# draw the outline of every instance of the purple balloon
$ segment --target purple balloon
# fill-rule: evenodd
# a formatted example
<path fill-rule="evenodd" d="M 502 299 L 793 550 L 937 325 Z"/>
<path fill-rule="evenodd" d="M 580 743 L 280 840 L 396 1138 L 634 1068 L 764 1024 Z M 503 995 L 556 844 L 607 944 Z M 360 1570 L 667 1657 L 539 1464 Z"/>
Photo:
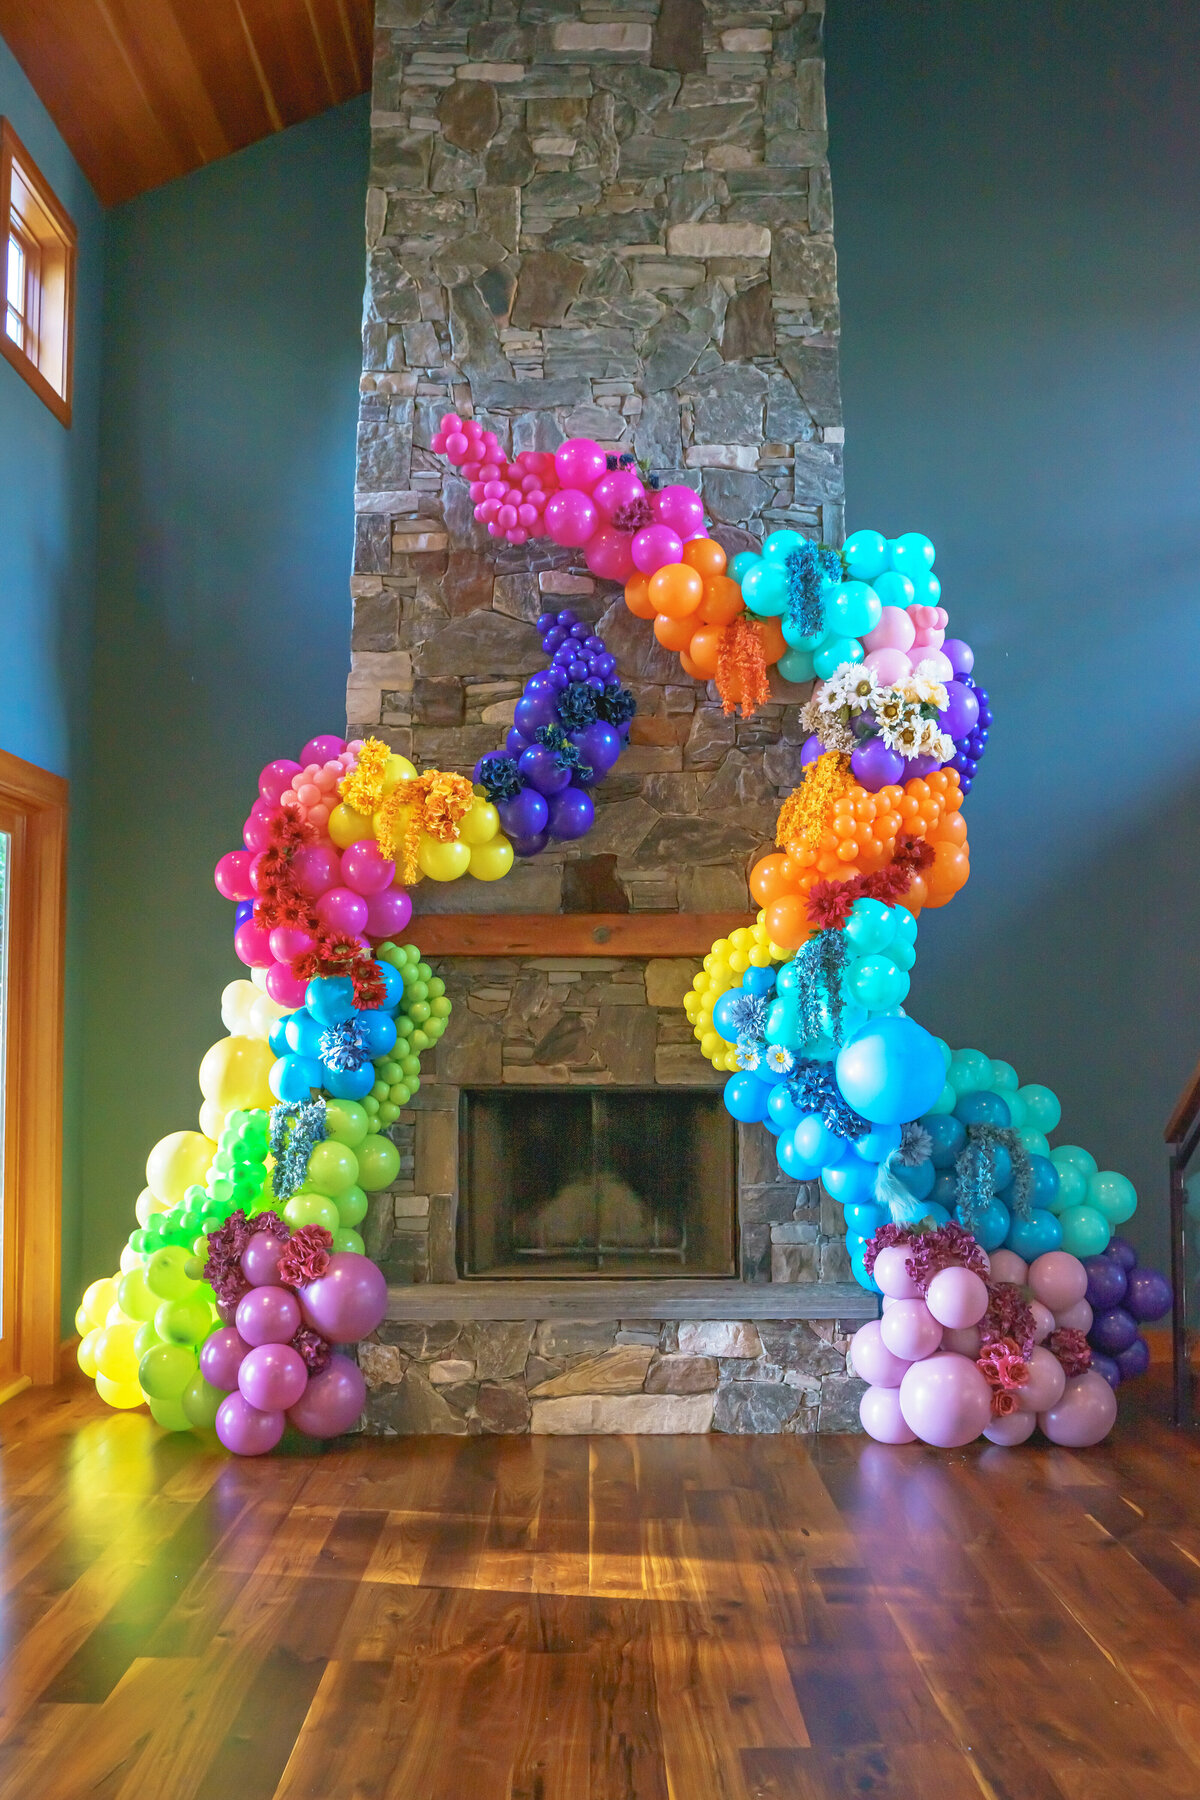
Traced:
<path fill-rule="evenodd" d="M 571 779 L 571 770 L 560 765 L 552 751 L 540 744 L 536 744 L 521 754 L 518 765 L 519 773 L 541 794 L 547 797 L 559 792 L 569 784 Z"/>
<path fill-rule="evenodd" d="M 1134 1379 L 1146 1373 L 1150 1365 L 1151 1357 L 1149 1344 L 1145 1337 L 1139 1334 L 1132 1344 L 1115 1358 L 1122 1380 Z"/>
<path fill-rule="evenodd" d="M 508 833 L 515 856 L 526 857 L 533 856 L 544 850 L 549 840 L 549 832 L 544 830 L 538 833 L 522 836 Z"/>
<path fill-rule="evenodd" d="M 900 754 L 885 744 L 882 738 L 872 737 L 858 746 L 851 755 L 851 772 L 865 790 L 874 793 L 880 791 L 884 786 L 900 782 L 904 769 L 904 761 Z"/>
<path fill-rule="evenodd" d="M 248 1456 L 263 1454 L 274 1448 L 282 1437 L 286 1422 L 283 1412 L 263 1412 L 249 1404 L 240 1392 L 231 1392 L 221 1403 L 216 1414 L 215 1427 L 218 1438 L 225 1447 L 235 1454 Z"/>
<path fill-rule="evenodd" d="M 294 1294 L 280 1286 L 253 1287 L 238 1304 L 236 1314 L 236 1327 L 243 1340 L 252 1347 L 270 1343 L 287 1344 L 299 1328 L 301 1321 L 300 1307 Z"/>
<path fill-rule="evenodd" d="M 801 761 L 802 767 L 806 767 L 811 763 L 816 761 L 823 753 L 823 747 L 819 736 L 813 733 L 805 741 L 801 750 Z"/>
<path fill-rule="evenodd" d="M 253 1287 L 279 1285 L 279 1264 L 284 1246 L 280 1239 L 267 1231 L 254 1232 L 242 1254 L 241 1263 L 243 1272 Z"/>
<path fill-rule="evenodd" d="M 534 837 L 546 829 L 549 817 L 547 800 L 533 788 L 526 788 L 511 800 L 499 803 L 498 810 L 501 826 L 507 836 L 514 839 Z"/>
<path fill-rule="evenodd" d="M 1092 1346 L 1108 1354 L 1116 1356 L 1130 1347 L 1137 1337 L 1137 1322 L 1131 1314 L 1119 1306 L 1096 1316 L 1088 1339 Z"/>
<path fill-rule="evenodd" d="M 304 1394 L 308 1378 L 307 1367 L 302 1357 L 289 1343 L 267 1343 L 250 1350 L 240 1364 L 237 1381 L 241 1395 L 250 1405 L 265 1413 L 281 1412 L 296 1404 Z"/>
<path fill-rule="evenodd" d="M 1160 1272 L 1147 1268 L 1134 1268 L 1127 1273 L 1127 1292 L 1124 1304 L 1129 1313 L 1140 1323 L 1152 1322 L 1161 1318 L 1170 1310 L 1172 1303 L 1172 1286 Z"/>
<path fill-rule="evenodd" d="M 350 1430 L 362 1414 L 366 1397 L 365 1381 L 356 1363 L 344 1356 L 334 1355 L 321 1373 L 311 1378 L 301 1399 L 289 1409 L 288 1418 L 297 1429 L 312 1437 L 327 1438 Z"/>
<path fill-rule="evenodd" d="M 974 664 L 974 654 L 969 644 L 956 638 L 946 638 L 942 645 L 942 653 L 950 661 L 955 678 L 961 679 L 971 674 Z"/>
<path fill-rule="evenodd" d="M 355 1343 L 374 1330 L 385 1316 L 387 1304 L 387 1285 L 381 1270 L 366 1256 L 353 1252 L 339 1252 L 331 1256 L 326 1273 L 300 1291 L 300 1305 L 305 1322 L 333 1343 Z"/>
<path fill-rule="evenodd" d="M 551 799 L 549 806 L 549 830 L 551 837 L 561 840 L 573 840 L 583 836 L 590 828 L 594 821 L 594 806 L 588 794 L 578 787 L 571 786 Z"/>
<path fill-rule="evenodd" d="M 594 769 L 594 779 L 598 780 L 608 773 L 619 757 L 622 746 L 618 733 L 605 721 L 597 720 L 582 730 L 570 733 L 570 739 L 577 746 L 584 761 Z"/>
<path fill-rule="evenodd" d="M 1104 1254 L 1119 1261 L 1127 1273 L 1137 1267 L 1137 1251 L 1129 1240 L 1120 1236 L 1114 1236 L 1106 1248 Z"/>
<path fill-rule="evenodd" d="M 531 740 L 523 735 L 514 725 L 507 731 L 505 742 L 505 754 L 518 758 L 525 749 L 529 748 Z"/>
<path fill-rule="evenodd" d="M 1119 1360 L 1098 1351 L 1093 1351 L 1091 1368 L 1102 1376 L 1115 1391 L 1121 1383 L 1122 1373 Z"/>
<path fill-rule="evenodd" d="M 514 727 L 528 739 L 533 739 L 538 728 L 553 723 L 556 717 L 554 694 L 548 691 L 537 695 L 525 694 L 518 700 L 514 709 Z"/>
<path fill-rule="evenodd" d="M 1120 1305 L 1124 1301 L 1127 1287 L 1126 1272 L 1118 1261 L 1105 1255 L 1097 1255 L 1084 1259 L 1084 1266 L 1088 1276 L 1086 1298 L 1096 1314 L 1100 1314 Z"/>
<path fill-rule="evenodd" d="M 211 1385 L 225 1392 L 235 1389 L 238 1384 L 238 1370 L 250 1347 L 231 1324 L 213 1332 L 202 1344 L 199 1354 L 200 1372 Z"/>
<path fill-rule="evenodd" d="M 938 769 L 942 766 L 938 758 L 930 755 L 922 755 L 906 761 L 904 767 L 904 780 L 922 778 Z"/>
<path fill-rule="evenodd" d="M 944 731 L 953 739 L 965 738 L 978 724 L 979 707 L 975 691 L 958 680 L 952 680 L 945 685 L 949 704 L 939 714 L 939 720 Z"/>

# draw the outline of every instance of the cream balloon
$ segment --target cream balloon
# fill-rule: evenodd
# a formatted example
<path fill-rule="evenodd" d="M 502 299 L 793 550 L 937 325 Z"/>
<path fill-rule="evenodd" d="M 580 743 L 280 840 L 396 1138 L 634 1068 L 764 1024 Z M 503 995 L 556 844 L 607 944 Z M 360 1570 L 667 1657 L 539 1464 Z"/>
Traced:
<path fill-rule="evenodd" d="M 228 1111 L 239 1108 L 269 1110 L 276 1102 L 269 1084 L 270 1071 L 276 1059 L 266 1042 L 241 1035 L 222 1039 L 207 1051 L 200 1066 L 199 1083 L 203 1097 Z"/>
<path fill-rule="evenodd" d="M 147 1186 L 158 1200 L 172 1207 L 183 1200 L 186 1187 L 203 1184 L 217 1149 L 216 1142 L 199 1132 L 180 1131 L 168 1135 L 154 1146 L 147 1160 L 146 1169 Z"/>

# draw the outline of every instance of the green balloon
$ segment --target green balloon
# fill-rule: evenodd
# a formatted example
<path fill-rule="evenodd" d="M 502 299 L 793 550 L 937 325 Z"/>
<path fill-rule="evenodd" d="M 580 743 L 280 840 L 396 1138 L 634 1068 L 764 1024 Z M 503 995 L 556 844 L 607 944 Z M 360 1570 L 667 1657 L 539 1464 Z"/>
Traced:
<path fill-rule="evenodd" d="M 365 1253 L 364 1240 L 356 1230 L 343 1228 L 333 1232 L 333 1252 L 354 1252 L 361 1255 Z"/>
<path fill-rule="evenodd" d="M 1125 1223 L 1133 1214 L 1137 1205 L 1137 1195 L 1133 1184 L 1123 1175 L 1114 1171 L 1099 1171 L 1088 1178 L 1088 1203 L 1104 1215 L 1111 1226 Z"/>
<path fill-rule="evenodd" d="M 359 1103 L 352 1100 L 331 1098 L 326 1100 L 326 1137 L 353 1149 L 364 1140 L 367 1134 L 367 1115 Z"/>
<path fill-rule="evenodd" d="M 139 1360 L 153 1347 L 158 1345 L 162 1342 L 152 1322 L 148 1322 L 140 1325 L 134 1339 L 134 1351 Z"/>
<path fill-rule="evenodd" d="M 346 1145 L 335 1140 L 326 1140 L 316 1145 L 309 1157 L 305 1185 L 326 1196 L 334 1196 L 359 1181 L 359 1171 L 355 1152 Z"/>
<path fill-rule="evenodd" d="M 1066 1208 L 1058 1217 L 1063 1232 L 1061 1249 L 1081 1259 L 1100 1254 L 1106 1249 L 1112 1234 L 1110 1223 L 1103 1213 L 1092 1205 L 1082 1204 Z"/>
<path fill-rule="evenodd" d="M 151 1294 L 156 1295 L 161 1302 L 183 1298 L 195 1285 L 186 1272 L 185 1266 L 190 1254 L 180 1246 L 168 1245 L 154 1252 L 145 1268 L 145 1283 Z"/>
<path fill-rule="evenodd" d="M 165 1342 L 148 1350 L 139 1363 L 138 1374 L 139 1385 L 151 1401 L 177 1401 L 197 1369 L 197 1357 L 193 1350 L 176 1343 Z"/>
<path fill-rule="evenodd" d="M 1049 1089 L 1041 1084 L 1031 1083 L 1021 1087 L 1019 1093 L 1025 1104 L 1029 1123 L 1048 1134 L 1056 1129 L 1061 1120 L 1062 1108 L 1057 1096 Z"/>
<path fill-rule="evenodd" d="M 367 1139 L 358 1151 L 358 1185 L 369 1193 L 386 1188 L 397 1178 L 400 1166 L 399 1153 L 392 1141 L 383 1135 L 375 1135 Z"/>
<path fill-rule="evenodd" d="M 217 1410 L 225 1396 L 223 1392 L 209 1383 L 198 1371 L 184 1388 L 181 1398 L 182 1410 L 188 1423 L 194 1428 L 201 1430 L 210 1430 L 214 1429 Z"/>
<path fill-rule="evenodd" d="M 191 1346 L 198 1344 L 208 1335 L 212 1327 L 212 1312 L 210 1306 L 193 1284 L 193 1293 L 191 1297 L 163 1302 L 155 1314 L 154 1326 L 164 1345 Z"/>
<path fill-rule="evenodd" d="M 352 1228 L 358 1225 L 366 1216 L 368 1208 L 368 1198 L 366 1193 L 360 1186 L 356 1185 L 338 1195 L 336 1203 L 340 1225 L 344 1228 Z"/>
<path fill-rule="evenodd" d="M 302 1192 L 289 1199 L 283 1209 L 283 1218 L 294 1230 L 315 1223 L 332 1232 L 340 1227 L 339 1211 L 335 1201 L 321 1194 Z"/>
<path fill-rule="evenodd" d="M 181 1432 L 189 1429 L 189 1421 L 178 1399 L 166 1400 L 150 1399 L 148 1408 L 156 1422 L 164 1429 L 171 1432 Z"/>
<path fill-rule="evenodd" d="M 127 1317 L 141 1321 L 152 1320 L 161 1299 L 147 1288 L 144 1269 L 140 1267 L 129 1271 L 120 1279 L 117 1289 L 118 1302 Z"/>

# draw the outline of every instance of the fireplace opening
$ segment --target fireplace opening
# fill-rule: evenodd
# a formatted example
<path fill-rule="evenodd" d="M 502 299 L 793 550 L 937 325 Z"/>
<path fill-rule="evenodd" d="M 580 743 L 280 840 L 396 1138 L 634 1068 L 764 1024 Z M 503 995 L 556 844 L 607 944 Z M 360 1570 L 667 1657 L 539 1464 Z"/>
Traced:
<path fill-rule="evenodd" d="M 718 1093 L 696 1090 L 645 1089 L 531 1090 L 505 1087 L 461 1090 L 458 1258 L 461 1277 L 735 1276 L 736 1128 Z"/>

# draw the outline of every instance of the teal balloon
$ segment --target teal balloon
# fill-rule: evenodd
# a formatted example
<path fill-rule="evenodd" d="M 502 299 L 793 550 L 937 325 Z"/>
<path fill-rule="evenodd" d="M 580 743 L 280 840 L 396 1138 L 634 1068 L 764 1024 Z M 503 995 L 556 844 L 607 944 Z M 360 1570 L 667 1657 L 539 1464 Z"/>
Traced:
<path fill-rule="evenodd" d="M 914 585 L 907 575 L 903 575 L 894 570 L 889 570 L 878 577 L 873 586 L 883 606 L 895 607 L 904 610 L 914 602 L 915 593 Z"/>
<path fill-rule="evenodd" d="M 1004 1087 L 1002 1094 L 1009 1108 L 1011 1123 L 1014 1129 L 1019 1129 L 1027 1125 L 1027 1117 L 1025 1104 L 1018 1091 Z"/>
<path fill-rule="evenodd" d="M 870 1011 L 881 1011 L 901 1004 L 908 994 L 910 983 L 907 973 L 899 969 L 891 958 L 881 953 L 855 958 L 849 965 L 846 972 L 846 984 L 851 994 Z"/>
<path fill-rule="evenodd" d="M 955 1216 L 956 1221 L 972 1232 L 983 1249 L 988 1252 L 1002 1247 L 1011 1228 L 1011 1216 L 1005 1203 L 998 1199 L 994 1199 L 974 1213 L 972 1221 L 969 1225 L 960 1208 L 956 1209 Z"/>
<path fill-rule="evenodd" d="M 822 679 L 828 679 L 838 667 L 846 663 L 857 663 L 863 660 L 866 652 L 862 644 L 857 638 L 837 636 L 827 639 L 814 655 L 814 671 Z"/>
<path fill-rule="evenodd" d="M 1027 1122 L 1047 1135 L 1055 1130 L 1061 1121 L 1062 1108 L 1057 1096 L 1049 1089 L 1041 1084 L 1031 1083 L 1018 1088 L 1020 1095 L 1025 1104 Z"/>
<path fill-rule="evenodd" d="M 927 574 L 934 564 L 936 552 L 933 543 L 921 533 L 908 532 L 890 541 L 890 562 L 893 569 L 914 579 Z"/>
<path fill-rule="evenodd" d="M 825 615 L 829 628 L 848 638 L 861 637 L 873 630 L 880 621 L 883 603 L 875 589 L 867 583 L 854 580 L 837 584 L 825 599 Z"/>
<path fill-rule="evenodd" d="M 1013 1251 L 1025 1261 L 1030 1262 L 1040 1255 L 1059 1249 L 1062 1243 L 1062 1229 L 1059 1221 L 1048 1209 L 1031 1208 L 1031 1216 L 1027 1221 L 1014 1216 L 1004 1247 Z"/>
<path fill-rule="evenodd" d="M 790 554 L 805 547 L 808 541 L 797 531 L 790 529 L 781 529 L 768 535 L 763 544 L 763 555 L 764 559 L 781 565 Z"/>
<path fill-rule="evenodd" d="M 741 551 L 728 563 L 727 574 L 734 580 L 740 583 L 747 570 L 757 565 L 760 559 L 754 551 Z"/>
<path fill-rule="evenodd" d="M 1018 1129 L 1018 1136 L 1025 1150 L 1031 1155 L 1049 1156 L 1050 1150 L 1047 1138 L 1035 1129 L 1027 1125 L 1021 1125 Z"/>
<path fill-rule="evenodd" d="M 1089 1177 L 1072 1163 L 1056 1161 L 1056 1152 L 1050 1151 L 1050 1160 L 1059 1177 L 1058 1204 L 1056 1210 L 1060 1213 L 1070 1207 L 1077 1206 L 1087 1201 Z"/>
<path fill-rule="evenodd" d="M 741 582 L 742 595 L 748 609 L 757 616 L 778 616 L 783 612 L 787 603 L 787 587 L 786 578 L 782 568 L 760 560 L 756 567 L 747 571 Z"/>
<path fill-rule="evenodd" d="M 930 1160 L 912 1165 L 901 1164 L 893 1170 L 902 1185 L 918 1200 L 925 1200 L 932 1195 L 938 1174 Z"/>
<path fill-rule="evenodd" d="M 1107 1247 L 1112 1235 L 1111 1225 L 1103 1213 L 1093 1205 L 1083 1204 L 1066 1208 L 1058 1217 L 1062 1230 L 1062 1249 L 1081 1259 L 1101 1254 Z"/>
<path fill-rule="evenodd" d="M 1088 1203 L 1102 1213 L 1111 1225 L 1120 1225 L 1132 1217 L 1137 1205 L 1137 1195 L 1133 1184 L 1123 1175 L 1114 1171 L 1100 1171 L 1088 1178 Z"/>
<path fill-rule="evenodd" d="M 782 619 L 781 628 L 784 639 L 790 648 L 812 653 L 825 642 L 827 634 L 822 615 L 822 625 L 816 633 L 806 633 L 801 629 L 798 621 L 786 616 Z"/>
<path fill-rule="evenodd" d="M 925 1111 L 937 1115 L 953 1115 L 958 1102 L 958 1095 L 956 1089 L 947 1082 L 935 1100 Z"/>
<path fill-rule="evenodd" d="M 814 678 L 815 672 L 811 651 L 802 648 L 791 647 L 780 657 L 776 666 L 782 679 L 788 682 L 798 684 L 808 682 Z"/>
<path fill-rule="evenodd" d="M 992 1084 L 993 1090 L 1004 1093 L 1006 1100 L 1010 1091 L 1015 1092 L 1019 1086 L 1017 1074 L 1012 1065 L 1000 1059 L 991 1058 L 993 1079 Z"/>
<path fill-rule="evenodd" d="M 905 1123 L 928 1111 L 943 1087 L 942 1058 L 934 1037 L 914 1021 L 903 1017 L 875 1019 L 859 1029 L 840 1050 L 834 1067 L 838 1087 L 850 1106 L 873 1124 Z"/>
<path fill-rule="evenodd" d="M 846 939 L 860 955 L 884 950 L 891 944 L 896 932 L 892 908 L 883 902 L 867 898 L 861 898 L 855 901 L 847 918 L 844 930 Z"/>
<path fill-rule="evenodd" d="M 931 1223 L 935 1228 L 951 1223 L 951 1213 L 947 1208 L 931 1199 L 925 1204 L 922 1215 L 922 1220 L 927 1223 Z"/>
<path fill-rule="evenodd" d="M 890 551 L 887 539 L 879 531 L 863 530 L 852 533 L 843 546 L 843 552 L 850 576 L 854 579 L 869 582 L 889 568 Z"/>
<path fill-rule="evenodd" d="M 1086 1150 L 1079 1146 L 1071 1145 L 1056 1146 L 1051 1155 L 1051 1159 L 1060 1170 L 1064 1164 L 1079 1169 L 1086 1177 L 1097 1172 L 1098 1166 L 1095 1158 Z"/>
<path fill-rule="evenodd" d="M 970 1092 L 989 1090 L 992 1085 L 991 1060 L 981 1052 L 971 1049 L 964 1049 L 955 1053 L 946 1075 L 948 1081 L 960 1095 Z"/>

